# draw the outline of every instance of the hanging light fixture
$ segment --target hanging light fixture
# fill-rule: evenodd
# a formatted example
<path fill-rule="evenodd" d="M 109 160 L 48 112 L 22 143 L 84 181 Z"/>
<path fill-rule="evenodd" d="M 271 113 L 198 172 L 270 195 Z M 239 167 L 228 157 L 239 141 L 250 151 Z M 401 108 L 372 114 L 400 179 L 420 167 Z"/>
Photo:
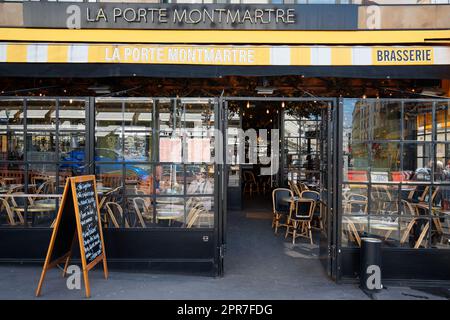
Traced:
<path fill-rule="evenodd" d="M 250 108 L 250 104 L 248 100 L 246 107 L 248 110 Z"/>
<path fill-rule="evenodd" d="M 285 103 L 286 102 L 282 101 L 281 106 L 281 108 L 285 108 Z"/>
<path fill-rule="evenodd" d="M 268 115 L 270 113 L 269 109 L 267 109 L 266 112 Z"/>

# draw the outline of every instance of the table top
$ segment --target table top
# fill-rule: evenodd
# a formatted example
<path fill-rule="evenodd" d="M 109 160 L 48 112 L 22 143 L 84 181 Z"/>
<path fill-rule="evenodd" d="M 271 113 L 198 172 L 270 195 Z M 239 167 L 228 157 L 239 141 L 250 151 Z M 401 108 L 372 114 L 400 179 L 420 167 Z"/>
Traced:
<path fill-rule="evenodd" d="M 27 207 L 27 211 L 30 212 L 52 212 L 56 209 L 56 205 L 52 207 L 46 206 L 39 206 L 31 205 Z M 15 211 L 20 212 L 24 212 L 26 208 L 22 207 L 13 207 L 12 210 Z"/>

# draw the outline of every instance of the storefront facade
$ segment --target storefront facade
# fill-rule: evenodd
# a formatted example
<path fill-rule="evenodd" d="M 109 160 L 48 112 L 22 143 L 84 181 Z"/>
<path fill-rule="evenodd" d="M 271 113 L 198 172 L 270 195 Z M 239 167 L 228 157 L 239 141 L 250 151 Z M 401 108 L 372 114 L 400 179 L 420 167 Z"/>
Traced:
<path fill-rule="evenodd" d="M 448 78 L 450 74 L 450 5 L 386 5 L 226 4 L 93 3 L 9 2 L 0 4 L 0 78 L 14 77 L 0 96 L 0 127 L 3 218 L 0 233 L 0 262 L 42 262 L 49 239 L 53 219 L 66 176 L 94 172 L 105 198 L 105 239 L 109 262 L 126 268 L 171 269 L 220 275 L 225 272 L 226 218 L 229 204 L 231 164 L 227 162 L 227 144 L 218 144 L 219 140 L 228 141 L 227 130 L 240 121 L 232 115 L 231 102 L 262 101 L 285 105 L 320 104 L 315 118 L 321 155 L 320 178 L 326 219 L 320 243 L 321 258 L 329 276 L 335 280 L 354 281 L 359 273 L 359 238 L 365 235 L 376 235 L 384 240 L 383 278 L 393 281 L 441 283 L 450 281 L 450 246 L 448 232 L 450 222 L 445 191 L 450 185 L 442 173 L 450 157 L 447 117 L 450 113 Z M 292 95 L 259 97 L 224 95 L 179 95 L 176 90 L 165 91 L 165 78 L 202 78 L 221 79 L 229 76 L 262 77 L 276 76 L 378 79 L 429 79 L 440 82 L 444 94 L 439 96 L 391 98 L 381 87 L 376 97 L 326 95 L 309 97 Z M 284 186 L 300 147 L 290 147 L 303 139 L 302 122 L 312 120 L 280 109 L 281 149 L 281 171 L 276 175 L 280 185 Z M 161 94 L 154 88 L 137 97 L 127 97 L 128 90 L 113 92 L 101 85 L 90 85 L 90 94 L 75 88 L 84 79 L 110 79 L 161 78 Z M 20 78 L 60 78 L 64 86 L 55 89 L 56 95 L 38 96 L 20 87 Z M 184 130 L 189 133 L 181 139 L 173 139 L 174 132 Z M 422 167 L 425 176 L 409 178 Z"/>

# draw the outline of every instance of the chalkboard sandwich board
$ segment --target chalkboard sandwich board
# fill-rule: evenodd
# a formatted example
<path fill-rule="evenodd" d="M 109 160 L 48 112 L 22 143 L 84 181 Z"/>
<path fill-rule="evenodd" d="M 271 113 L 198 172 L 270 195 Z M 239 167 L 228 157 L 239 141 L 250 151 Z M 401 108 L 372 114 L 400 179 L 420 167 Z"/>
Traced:
<path fill-rule="evenodd" d="M 47 253 L 40 280 L 36 292 L 36 296 L 40 295 L 41 290 L 44 278 L 47 271 L 59 263 L 65 262 L 63 276 L 65 276 L 74 247 L 78 241 L 82 264 L 83 277 L 85 284 L 86 296 L 90 298 L 90 289 L 88 277 L 88 271 L 92 269 L 95 265 L 102 261 L 105 278 L 108 278 L 108 273 L 103 236 L 102 232 L 97 194 L 96 189 L 96 180 L 94 175 L 88 175 L 86 176 L 70 177 L 67 180 Z"/>

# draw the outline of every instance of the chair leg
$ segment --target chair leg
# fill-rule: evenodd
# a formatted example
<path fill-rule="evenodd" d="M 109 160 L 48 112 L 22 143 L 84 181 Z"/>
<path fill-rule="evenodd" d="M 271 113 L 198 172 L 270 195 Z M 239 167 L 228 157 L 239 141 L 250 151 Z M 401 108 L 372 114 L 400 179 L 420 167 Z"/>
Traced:
<path fill-rule="evenodd" d="M 312 230 L 311 225 L 309 220 L 308 222 L 308 229 L 310 241 L 311 245 L 313 245 L 312 233 L 311 228 Z"/>
<path fill-rule="evenodd" d="M 298 222 L 294 221 L 293 230 L 293 239 L 292 244 L 295 245 L 296 238 L 297 232 L 297 223 Z"/>

